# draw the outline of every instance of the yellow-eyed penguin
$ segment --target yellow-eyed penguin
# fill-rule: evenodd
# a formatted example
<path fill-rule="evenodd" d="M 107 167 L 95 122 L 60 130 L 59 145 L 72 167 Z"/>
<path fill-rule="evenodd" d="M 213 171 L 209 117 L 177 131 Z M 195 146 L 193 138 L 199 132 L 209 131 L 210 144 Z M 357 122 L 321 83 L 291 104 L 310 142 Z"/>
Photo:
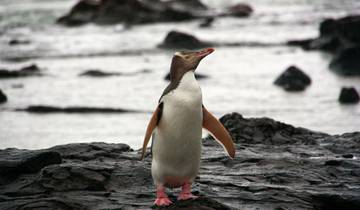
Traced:
<path fill-rule="evenodd" d="M 154 204 L 160 206 L 166 206 L 172 203 L 165 192 L 165 187 L 173 188 L 182 187 L 178 200 L 184 200 L 197 198 L 191 192 L 191 185 L 198 173 L 200 164 L 202 131 L 202 128 L 207 129 L 218 142 L 224 147 L 231 158 L 235 157 L 235 148 L 232 139 L 222 124 L 203 106 L 201 89 L 195 78 L 194 72 L 201 60 L 215 50 L 211 48 L 208 48 L 201 51 L 193 52 L 176 52 L 173 57 L 170 72 L 170 78 L 171 82 L 164 91 L 161 97 L 158 105 L 152 116 L 147 128 L 143 144 L 141 160 L 143 160 L 150 137 L 153 136 L 152 143 L 152 165 L 151 167 L 152 175 L 157 191 L 157 197 Z"/>

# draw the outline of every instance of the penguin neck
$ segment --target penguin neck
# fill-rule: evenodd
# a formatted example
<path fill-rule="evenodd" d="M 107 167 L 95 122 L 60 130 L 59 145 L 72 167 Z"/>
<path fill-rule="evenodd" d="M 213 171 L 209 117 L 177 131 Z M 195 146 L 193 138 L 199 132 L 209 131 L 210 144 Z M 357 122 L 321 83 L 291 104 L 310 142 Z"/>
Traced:
<path fill-rule="evenodd" d="M 199 89 L 200 86 L 199 86 L 197 81 L 195 77 L 194 71 L 193 70 L 189 70 L 191 71 L 186 72 L 182 77 L 179 82 L 177 89 L 181 90 L 190 91 L 188 90 L 193 91 L 195 89 Z"/>

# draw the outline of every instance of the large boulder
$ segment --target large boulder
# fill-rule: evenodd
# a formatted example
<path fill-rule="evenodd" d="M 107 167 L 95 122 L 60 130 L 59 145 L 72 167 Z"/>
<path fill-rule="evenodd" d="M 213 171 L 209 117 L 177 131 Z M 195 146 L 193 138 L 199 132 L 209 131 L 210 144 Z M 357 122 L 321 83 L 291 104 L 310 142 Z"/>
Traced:
<path fill-rule="evenodd" d="M 178 31 L 170 31 L 166 36 L 164 40 L 161 44 L 157 46 L 161 48 L 172 49 L 176 49 L 178 50 L 185 49 L 189 50 L 198 49 L 206 47 L 211 47 L 213 44 L 209 42 L 203 41 L 202 41 L 196 37 L 190 34 Z"/>
<path fill-rule="evenodd" d="M 342 50 L 333 57 L 329 65 L 329 67 L 337 73 L 341 75 L 350 76 L 360 76 L 360 45 L 355 47 L 344 49 Z"/>
<path fill-rule="evenodd" d="M 354 87 L 343 87 L 341 90 L 340 94 L 338 99 L 340 103 L 347 104 L 358 103 L 360 101 L 360 97 L 358 93 Z"/>
<path fill-rule="evenodd" d="M 188 0 L 184 1 L 174 0 L 170 1 L 150 0 L 111 0 L 91 1 L 85 0 L 87 1 L 81 1 L 74 6 L 68 14 L 58 19 L 58 23 L 70 26 L 75 25 L 79 25 L 91 22 L 102 24 L 124 23 L 131 24 L 138 24 L 158 22 L 180 21 L 189 20 L 196 18 L 201 17 L 201 11 L 206 10 L 206 6 L 198 0 Z"/>
<path fill-rule="evenodd" d="M 0 104 L 3 103 L 5 103 L 7 100 L 7 96 L 6 96 L 4 92 L 3 94 L 3 92 L 0 88 Z"/>
<path fill-rule="evenodd" d="M 311 84 L 311 80 L 310 77 L 297 67 L 295 66 L 290 66 L 274 81 L 274 85 L 275 84 L 284 88 L 285 90 L 290 91 L 300 91 L 304 90 L 307 86 Z"/>

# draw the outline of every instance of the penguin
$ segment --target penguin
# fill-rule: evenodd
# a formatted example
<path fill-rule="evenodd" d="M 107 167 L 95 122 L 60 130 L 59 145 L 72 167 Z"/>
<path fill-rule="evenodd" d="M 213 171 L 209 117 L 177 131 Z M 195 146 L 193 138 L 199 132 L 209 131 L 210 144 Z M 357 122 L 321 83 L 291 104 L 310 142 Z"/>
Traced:
<path fill-rule="evenodd" d="M 151 171 L 156 189 L 156 199 L 154 204 L 158 206 L 167 206 L 173 203 L 165 192 L 165 188 L 177 188 L 181 187 L 181 191 L 177 199 L 182 200 L 194 199 L 198 198 L 191 193 L 191 186 L 198 173 L 200 167 L 202 130 L 204 127 L 224 148 L 232 160 L 235 156 L 235 148 L 231 137 L 222 124 L 203 106 L 201 89 L 197 81 L 194 73 L 201 60 L 213 52 L 214 48 L 208 48 L 200 51 L 190 52 L 176 52 L 172 59 L 170 70 L 170 83 L 163 92 L 148 124 L 145 135 L 142 149 L 141 160 L 144 158 L 146 149 L 149 141 L 152 135 L 152 158 Z"/>

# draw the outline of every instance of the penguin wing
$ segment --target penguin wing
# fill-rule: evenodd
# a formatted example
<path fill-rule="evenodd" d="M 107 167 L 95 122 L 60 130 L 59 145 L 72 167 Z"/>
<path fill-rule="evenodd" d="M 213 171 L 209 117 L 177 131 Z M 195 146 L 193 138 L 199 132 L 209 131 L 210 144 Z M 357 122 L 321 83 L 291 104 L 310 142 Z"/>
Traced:
<path fill-rule="evenodd" d="M 225 127 L 218 121 L 216 117 L 214 117 L 211 113 L 207 111 L 207 110 L 203 105 L 203 128 L 204 128 L 209 131 L 214 138 L 224 147 L 228 154 L 232 160 L 235 156 L 235 147 L 232 139 Z"/>
<path fill-rule="evenodd" d="M 141 160 L 144 158 L 147 146 L 151 136 L 152 136 L 153 130 L 155 129 L 159 122 L 161 118 L 162 113 L 163 103 L 160 103 L 157 107 L 153 113 L 153 114 L 148 124 L 144 139 L 143 143 L 142 152 L 140 160 Z"/>

